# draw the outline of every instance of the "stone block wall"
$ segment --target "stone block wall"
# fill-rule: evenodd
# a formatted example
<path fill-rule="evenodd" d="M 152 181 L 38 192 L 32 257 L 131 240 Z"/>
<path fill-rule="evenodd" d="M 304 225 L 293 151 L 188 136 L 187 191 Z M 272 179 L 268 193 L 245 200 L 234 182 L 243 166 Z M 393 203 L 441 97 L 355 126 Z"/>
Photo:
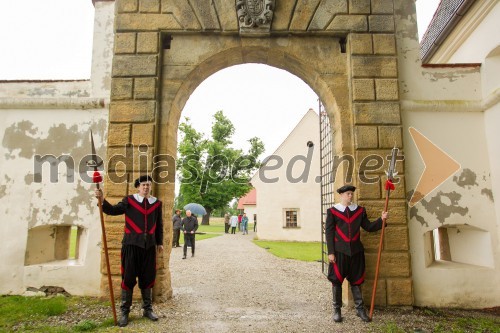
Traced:
<path fill-rule="evenodd" d="M 257 62 L 284 69 L 304 80 L 320 97 L 331 119 L 335 155 L 351 154 L 355 158 L 357 171 L 360 162 L 366 154 L 389 155 L 392 147 L 402 148 L 401 112 L 399 103 L 397 59 L 393 0 L 379 0 L 297 1 L 276 0 L 273 19 L 267 34 L 254 37 L 240 36 L 234 0 L 190 1 L 191 6 L 184 0 L 116 0 L 115 34 L 109 121 L 108 156 L 118 153 L 125 156 L 127 144 L 133 144 L 132 163 L 135 169 L 126 171 L 124 178 L 130 183 L 140 172 L 151 171 L 154 165 L 151 157 L 147 163 L 137 163 L 139 155 L 176 154 L 178 124 L 182 108 L 195 88 L 210 75 L 221 69 L 238 64 Z M 412 286 L 404 193 L 404 176 L 392 196 L 389 226 L 384 244 L 384 266 L 381 272 L 377 304 L 412 304 Z M 366 185 L 356 179 L 359 203 L 366 206 L 373 219 L 383 210 L 385 192 L 383 172 L 387 167 L 386 160 L 383 167 L 373 173 L 381 178 L 377 183 Z M 169 223 L 165 223 L 165 251 L 160 260 L 155 296 L 158 300 L 172 296 L 168 259 L 170 254 L 171 231 Z M 153 191 L 164 204 L 164 220 L 169 221 L 174 198 L 174 183 L 156 185 Z M 119 235 L 123 220 L 107 216 L 106 223 L 114 236 L 109 240 L 112 256 L 112 268 L 118 264 Z M 365 291 L 370 289 L 377 243 L 374 235 L 363 235 L 367 244 L 367 279 Z M 105 185 L 107 199 L 116 202 L 133 189 L 122 182 L 115 184 L 108 181 Z M 403 163 L 397 163 L 401 175 L 404 170 Z M 148 150 L 139 152 L 140 144 Z"/>

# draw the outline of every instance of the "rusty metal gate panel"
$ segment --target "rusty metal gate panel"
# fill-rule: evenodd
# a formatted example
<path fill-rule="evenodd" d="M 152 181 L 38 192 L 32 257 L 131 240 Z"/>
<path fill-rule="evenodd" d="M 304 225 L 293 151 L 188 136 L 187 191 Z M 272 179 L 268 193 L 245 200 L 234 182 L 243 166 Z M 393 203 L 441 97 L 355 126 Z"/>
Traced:
<path fill-rule="evenodd" d="M 322 242 L 321 246 L 322 250 L 322 271 L 326 276 L 328 273 L 328 253 L 326 243 L 325 233 L 326 213 L 328 208 L 332 207 L 334 202 L 333 187 L 333 179 L 332 175 L 334 162 L 333 149 L 332 130 L 330 124 L 329 118 L 321 102 L 319 102 L 320 140 L 320 159 L 321 191 L 321 238 Z"/>

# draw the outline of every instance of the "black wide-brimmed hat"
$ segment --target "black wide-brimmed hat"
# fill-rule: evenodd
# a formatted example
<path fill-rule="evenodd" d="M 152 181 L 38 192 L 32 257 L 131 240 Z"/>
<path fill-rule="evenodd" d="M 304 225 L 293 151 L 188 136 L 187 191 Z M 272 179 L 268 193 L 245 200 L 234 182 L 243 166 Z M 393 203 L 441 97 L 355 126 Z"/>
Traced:
<path fill-rule="evenodd" d="M 341 194 L 348 191 L 353 191 L 353 193 L 356 189 L 356 187 L 351 185 L 345 185 L 337 189 L 337 191 L 340 195 Z"/>
<path fill-rule="evenodd" d="M 140 183 L 148 181 L 152 182 L 153 180 L 150 176 L 146 175 L 143 175 L 141 176 L 135 180 L 134 184 L 135 188 L 139 187 Z"/>

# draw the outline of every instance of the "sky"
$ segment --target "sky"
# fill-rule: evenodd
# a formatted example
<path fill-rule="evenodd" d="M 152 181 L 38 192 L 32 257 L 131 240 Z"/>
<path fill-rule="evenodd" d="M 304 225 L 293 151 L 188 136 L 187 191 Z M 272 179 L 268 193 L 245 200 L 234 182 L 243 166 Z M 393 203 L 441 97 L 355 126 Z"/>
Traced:
<path fill-rule="evenodd" d="M 93 30 L 94 8 L 91 0 L 0 0 L 0 80 L 59 80 L 86 79 L 90 78 Z M 257 135 L 264 142 L 266 150 L 262 157 L 272 154 L 309 109 L 318 110 L 318 102 L 316 94 L 300 79 L 285 71 L 264 65 L 249 64 L 230 67 L 213 74 L 198 86 L 184 107 L 181 120 L 188 116 L 197 130 L 209 135 L 213 114 L 220 109 L 234 123 L 236 131 L 233 139 L 235 148 L 249 149 L 247 140 Z M 420 39 L 425 31 L 440 0 L 416 0 L 417 16 Z"/>

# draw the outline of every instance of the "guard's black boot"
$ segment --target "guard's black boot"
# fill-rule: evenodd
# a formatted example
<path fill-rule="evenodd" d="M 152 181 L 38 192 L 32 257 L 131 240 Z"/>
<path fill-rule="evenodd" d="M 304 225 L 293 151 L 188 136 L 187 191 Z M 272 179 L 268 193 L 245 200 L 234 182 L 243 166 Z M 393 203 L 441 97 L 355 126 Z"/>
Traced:
<path fill-rule="evenodd" d="M 351 285 L 352 295 L 353 295 L 354 303 L 356 310 L 358 318 L 359 317 L 365 322 L 370 322 L 371 320 L 368 316 L 365 309 L 362 297 L 361 287 L 358 285 Z"/>
<path fill-rule="evenodd" d="M 342 286 L 332 285 L 333 303 L 333 321 L 336 322 L 341 322 L 342 320 L 341 312 L 342 302 Z"/>
<path fill-rule="evenodd" d="M 133 290 L 126 290 L 122 289 L 121 292 L 121 307 L 120 305 L 121 315 L 119 321 L 118 319 L 118 324 L 120 327 L 124 327 L 128 325 L 128 320 L 131 304 L 132 306 L 132 300 Z"/>
<path fill-rule="evenodd" d="M 146 289 L 141 289 L 142 298 L 143 302 L 143 317 L 149 318 L 149 319 L 153 321 L 157 321 L 158 320 L 158 316 L 153 312 L 152 305 L 152 290 L 153 289 L 150 288 Z"/>

